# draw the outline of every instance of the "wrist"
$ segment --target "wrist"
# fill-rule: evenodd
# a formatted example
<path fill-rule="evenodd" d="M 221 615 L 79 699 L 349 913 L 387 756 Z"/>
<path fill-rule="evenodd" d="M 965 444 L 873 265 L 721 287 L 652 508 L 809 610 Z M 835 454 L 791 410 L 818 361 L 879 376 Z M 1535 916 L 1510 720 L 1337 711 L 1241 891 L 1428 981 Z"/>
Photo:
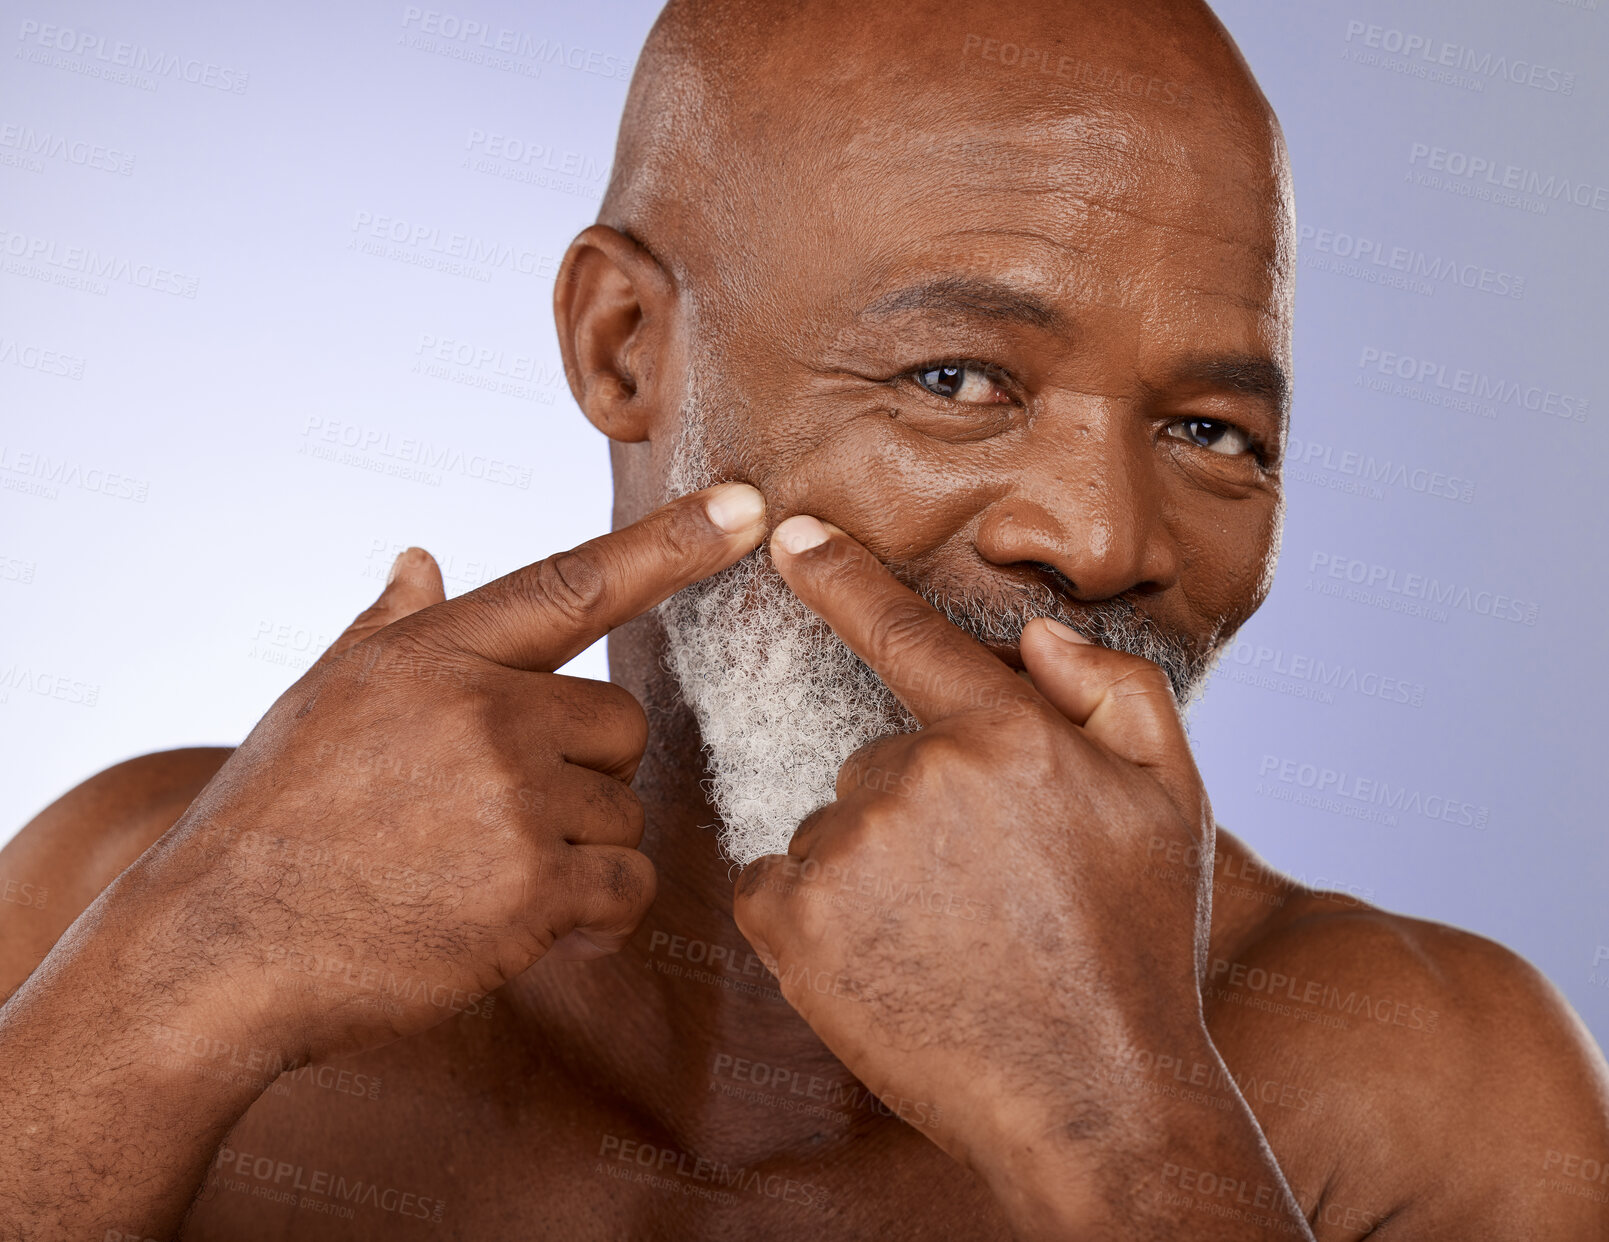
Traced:
<path fill-rule="evenodd" d="M 263 1054 L 242 1061 L 235 1051 L 243 1046 L 236 1031 L 217 1022 L 213 1007 L 200 1008 L 163 987 L 146 971 L 125 969 L 95 945 L 75 943 L 52 952 L 0 1010 L 0 1072 L 9 1083 L 35 1082 L 73 1093 L 81 1107 L 92 1108 L 93 1097 L 164 1102 L 164 1109 L 179 1108 L 197 1120 L 239 1117 L 286 1067 L 271 1068 Z"/>
<path fill-rule="evenodd" d="M 1036 1092 L 1003 1102 L 967 1161 L 989 1186 L 1019 1239 L 1124 1238 L 1149 1235 L 1220 1239 L 1311 1236 L 1260 1129 L 1203 1026 L 1166 1039 L 1152 1038 L 1144 1051 L 1134 1047 L 1087 1062 L 1076 1093 Z"/>
<path fill-rule="evenodd" d="M 284 1069 L 295 1068 L 294 1016 L 277 1006 L 257 949 L 258 933 L 233 903 L 225 905 L 216 875 L 202 873 L 186 878 L 178 868 L 151 865 L 143 858 L 118 877 L 67 931 L 36 973 L 48 986 L 50 1007 L 72 1010 L 85 1000 L 88 1020 L 97 1031 L 118 1040 L 144 1067 L 167 1067 L 181 1076 L 200 1077 L 262 1093 Z M 217 1073 L 219 1059 L 231 1066 L 228 1074 Z"/>
<path fill-rule="evenodd" d="M 280 1071 L 264 1057 L 241 1056 L 223 1027 L 212 999 L 198 1003 L 205 990 L 187 987 L 178 962 L 153 961 L 123 919 L 132 916 L 132 904 L 102 895 L 0 1010 L 0 1112 L 9 1122 L 0 1133 L 0 1199 L 8 1204 L 7 1221 L 28 1237 L 99 1237 L 108 1219 L 141 1222 L 140 1236 L 170 1236 L 181 1219 L 220 1143 Z"/>

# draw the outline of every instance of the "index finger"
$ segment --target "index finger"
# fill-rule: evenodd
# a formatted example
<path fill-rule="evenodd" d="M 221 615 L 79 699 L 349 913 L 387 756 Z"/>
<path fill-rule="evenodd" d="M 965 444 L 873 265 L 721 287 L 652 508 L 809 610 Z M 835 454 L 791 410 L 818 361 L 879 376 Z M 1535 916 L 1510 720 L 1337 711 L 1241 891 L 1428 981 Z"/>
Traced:
<path fill-rule="evenodd" d="M 727 483 L 673 500 L 635 523 L 546 558 L 407 619 L 406 626 L 510 668 L 549 672 L 569 661 L 601 637 L 682 589 L 735 562 L 758 545 L 764 529 L 764 502 L 758 490 L 744 483 Z"/>
<path fill-rule="evenodd" d="M 1044 701 L 1011 668 L 894 577 L 879 560 L 846 533 L 807 517 L 793 517 L 778 525 L 772 541 L 773 558 L 780 573 L 803 602 L 826 621 L 837 635 L 874 670 L 924 726 L 959 712 L 988 708 L 1022 709 L 1027 703 Z M 826 536 L 813 544 L 799 537 L 814 538 Z"/>

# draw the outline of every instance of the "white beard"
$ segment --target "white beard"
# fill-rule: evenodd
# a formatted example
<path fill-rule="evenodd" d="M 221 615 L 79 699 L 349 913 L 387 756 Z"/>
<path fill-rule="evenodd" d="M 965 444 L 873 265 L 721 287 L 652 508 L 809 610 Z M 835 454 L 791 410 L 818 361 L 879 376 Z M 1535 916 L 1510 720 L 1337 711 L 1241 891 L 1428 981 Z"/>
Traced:
<path fill-rule="evenodd" d="M 741 867 L 766 854 L 784 854 L 800 821 L 834 799 L 837 772 L 851 752 L 880 736 L 917 730 L 919 723 L 874 672 L 792 593 L 763 546 L 737 563 L 666 600 L 656 609 L 667 636 L 667 665 L 697 721 L 705 745 L 709 778 L 705 789 L 719 816 L 718 845 L 724 856 Z M 1036 615 L 1055 616 L 1100 644 L 1152 658 L 1168 672 L 1181 704 L 1194 699 L 1224 642 L 1198 656 L 1118 600 L 1073 609 L 1047 588 L 1023 592 L 1006 608 L 926 596 L 954 622 L 980 639 L 1016 642 L 1026 621 Z M 718 483 L 705 440 L 702 403 L 690 395 L 665 486 L 666 500 Z"/>
<path fill-rule="evenodd" d="M 706 749 L 709 777 L 707 792 L 720 817 L 718 844 L 724 856 L 741 866 L 767 854 L 784 854 L 798 825 L 809 814 L 834 799 L 837 771 L 856 748 L 887 733 L 916 730 L 918 723 L 872 671 L 786 586 L 764 545 L 729 568 L 687 588 L 658 606 L 667 637 L 667 662 L 699 726 Z M 686 417 L 666 484 L 668 498 L 716 483 L 697 417 Z"/>

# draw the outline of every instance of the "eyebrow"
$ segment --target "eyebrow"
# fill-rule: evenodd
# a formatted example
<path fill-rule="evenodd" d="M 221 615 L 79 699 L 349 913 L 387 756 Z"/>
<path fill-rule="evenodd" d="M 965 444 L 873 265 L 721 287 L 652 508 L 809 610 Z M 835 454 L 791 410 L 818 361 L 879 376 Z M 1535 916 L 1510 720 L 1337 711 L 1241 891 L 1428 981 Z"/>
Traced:
<path fill-rule="evenodd" d="M 1065 331 L 1069 322 L 1063 313 L 1032 293 L 1003 282 L 985 277 L 949 276 L 900 289 L 879 297 L 861 311 L 862 317 L 881 318 L 916 310 L 966 314 L 993 322 L 1023 325 L 1044 330 Z"/>
<path fill-rule="evenodd" d="M 1191 359 L 1174 369 L 1170 378 L 1173 383 L 1192 383 L 1203 384 L 1262 399 L 1282 414 L 1289 411 L 1291 383 L 1285 368 L 1269 358 L 1258 355 L 1228 355 Z"/>
<path fill-rule="evenodd" d="M 989 277 L 947 276 L 892 291 L 874 300 L 860 311 L 863 318 L 884 318 L 912 311 L 931 311 L 966 314 L 993 322 L 1017 324 L 1066 334 L 1071 322 L 1065 314 L 1031 292 Z M 1283 415 L 1289 411 L 1291 383 L 1285 368 L 1266 356 L 1247 354 L 1191 358 L 1173 370 L 1170 382 L 1202 384 L 1263 400 Z"/>

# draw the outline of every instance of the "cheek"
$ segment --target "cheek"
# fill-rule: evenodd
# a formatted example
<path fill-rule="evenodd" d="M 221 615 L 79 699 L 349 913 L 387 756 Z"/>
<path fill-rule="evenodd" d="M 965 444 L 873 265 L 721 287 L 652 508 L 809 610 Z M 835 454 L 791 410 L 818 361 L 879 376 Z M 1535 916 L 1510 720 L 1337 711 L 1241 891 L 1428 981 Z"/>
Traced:
<path fill-rule="evenodd" d="M 1204 623 L 1226 618 L 1236 628 L 1253 614 L 1265 599 L 1272 582 L 1272 571 L 1279 544 L 1281 505 L 1277 494 L 1255 494 L 1228 505 L 1219 499 L 1201 506 L 1199 512 L 1184 511 L 1175 514 L 1174 527 L 1184 566 L 1181 584 L 1193 610 Z"/>
<path fill-rule="evenodd" d="M 912 560 L 936 548 L 962 530 L 1002 487 L 974 445 L 965 453 L 920 435 L 879 410 L 852 416 L 835 431 L 786 464 L 762 475 L 772 522 L 797 513 L 809 513 L 839 525 L 884 561 Z"/>

